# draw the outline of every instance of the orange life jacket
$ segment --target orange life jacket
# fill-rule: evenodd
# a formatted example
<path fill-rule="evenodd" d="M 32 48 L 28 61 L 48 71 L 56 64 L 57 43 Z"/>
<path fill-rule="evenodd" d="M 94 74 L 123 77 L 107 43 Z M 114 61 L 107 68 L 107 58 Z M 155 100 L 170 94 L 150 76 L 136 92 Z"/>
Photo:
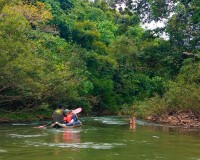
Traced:
<path fill-rule="evenodd" d="M 65 120 L 68 124 L 71 120 L 73 115 L 68 115 L 64 117 L 64 122 Z"/>

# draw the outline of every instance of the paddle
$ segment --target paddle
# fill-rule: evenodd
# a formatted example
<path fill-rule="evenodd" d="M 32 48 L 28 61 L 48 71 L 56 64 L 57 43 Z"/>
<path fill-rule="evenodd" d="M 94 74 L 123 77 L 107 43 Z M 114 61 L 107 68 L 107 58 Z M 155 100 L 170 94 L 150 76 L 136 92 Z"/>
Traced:
<path fill-rule="evenodd" d="M 74 110 L 72 110 L 72 113 L 76 114 L 81 112 L 82 110 L 81 106 L 80 108 L 78 108 Z M 51 122 L 47 124 L 42 126 L 34 127 L 35 128 L 44 128 L 48 125 L 52 123 Z"/>
<path fill-rule="evenodd" d="M 82 108 L 78 108 L 74 110 L 72 110 L 72 113 L 76 114 L 81 112 L 82 110 Z"/>

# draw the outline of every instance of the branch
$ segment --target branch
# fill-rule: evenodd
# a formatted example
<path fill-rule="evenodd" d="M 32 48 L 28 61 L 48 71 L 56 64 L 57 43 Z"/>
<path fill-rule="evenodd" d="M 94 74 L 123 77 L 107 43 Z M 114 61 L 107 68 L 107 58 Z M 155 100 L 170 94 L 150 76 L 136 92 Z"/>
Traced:
<path fill-rule="evenodd" d="M 0 111 L 1 111 L 8 113 L 22 113 L 26 111 L 31 111 L 35 109 L 33 108 L 29 108 L 29 107 L 34 105 L 34 103 L 27 106 L 27 107 L 19 111 L 9 111 L 4 109 L 0 109 Z"/>
<path fill-rule="evenodd" d="M 0 89 L 0 92 L 9 87 L 10 87 L 10 85 L 6 85 Z"/>

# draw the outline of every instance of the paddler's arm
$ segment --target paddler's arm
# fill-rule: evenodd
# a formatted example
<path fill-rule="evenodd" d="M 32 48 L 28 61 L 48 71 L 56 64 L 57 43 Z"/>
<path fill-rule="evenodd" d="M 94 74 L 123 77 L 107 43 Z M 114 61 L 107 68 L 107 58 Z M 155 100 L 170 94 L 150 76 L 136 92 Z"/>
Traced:
<path fill-rule="evenodd" d="M 66 125 L 58 122 L 54 122 L 56 123 L 52 124 L 53 126 L 53 128 L 56 124 L 62 127 L 66 127 Z"/>

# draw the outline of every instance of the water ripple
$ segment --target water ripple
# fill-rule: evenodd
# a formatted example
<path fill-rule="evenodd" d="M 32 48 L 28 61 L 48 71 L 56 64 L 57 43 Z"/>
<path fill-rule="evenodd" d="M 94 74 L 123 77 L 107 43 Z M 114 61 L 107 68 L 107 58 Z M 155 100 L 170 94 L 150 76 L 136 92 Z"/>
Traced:
<path fill-rule="evenodd" d="M 114 118 L 116 117 L 92 117 L 95 121 L 99 121 L 105 124 L 110 124 L 114 125 L 112 124 L 117 125 L 123 125 L 128 123 L 123 120 L 118 118 L 119 117 Z"/>
<path fill-rule="evenodd" d="M 47 136 L 47 134 L 39 134 L 31 135 L 27 135 L 13 134 L 9 134 L 9 136 L 11 136 L 13 138 L 27 138 L 38 137 Z"/>
<path fill-rule="evenodd" d="M 0 153 L 6 153 L 8 151 L 1 149 L 0 148 Z"/>
<path fill-rule="evenodd" d="M 29 145 L 32 145 L 36 147 L 41 146 L 57 147 L 64 148 L 72 148 L 87 149 L 91 148 L 94 149 L 112 149 L 113 147 L 125 145 L 126 144 L 120 143 L 100 143 L 96 144 L 98 143 L 88 142 L 84 142 L 86 143 L 36 143 L 30 144 L 29 142 Z"/>

